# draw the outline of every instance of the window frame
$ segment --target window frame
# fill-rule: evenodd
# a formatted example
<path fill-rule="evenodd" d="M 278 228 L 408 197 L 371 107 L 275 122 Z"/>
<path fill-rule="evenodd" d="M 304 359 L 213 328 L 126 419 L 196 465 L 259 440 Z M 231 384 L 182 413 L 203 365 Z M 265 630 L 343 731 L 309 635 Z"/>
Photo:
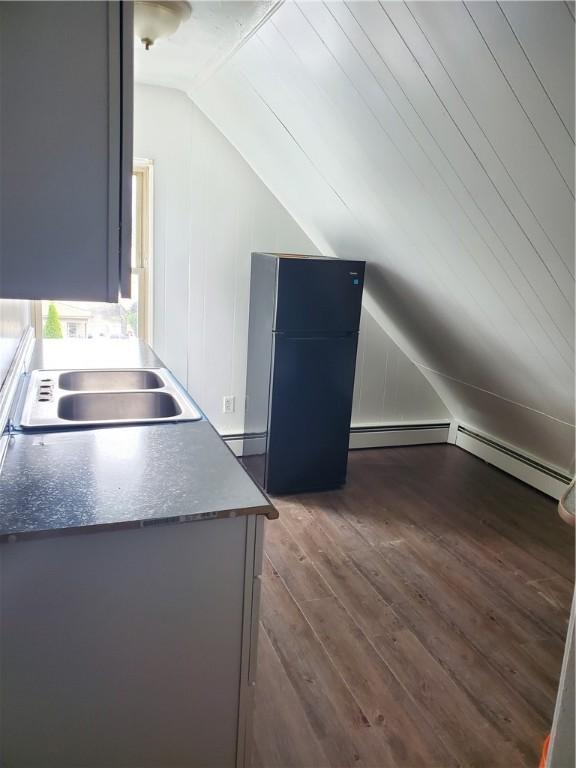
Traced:
<path fill-rule="evenodd" d="M 153 339 L 153 278 L 152 269 L 153 217 L 152 212 L 153 190 L 153 162 L 145 159 L 135 159 L 133 166 L 133 176 L 136 181 L 136 193 L 135 220 L 133 228 L 135 239 L 133 246 L 136 264 L 131 266 L 131 275 L 137 275 L 139 279 L 138 332 L 138 338 L 152 345 Z"/>

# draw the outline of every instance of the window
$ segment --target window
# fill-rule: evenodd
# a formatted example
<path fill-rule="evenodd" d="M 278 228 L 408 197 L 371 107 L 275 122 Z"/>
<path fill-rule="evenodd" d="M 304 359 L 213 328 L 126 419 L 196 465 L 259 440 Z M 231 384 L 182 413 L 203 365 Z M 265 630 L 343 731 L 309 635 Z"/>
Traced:
<path fill-rule="evenodd" d="M 133 322 L 137 335 L 147 341 L 151 341 L 151 272 L 150 267 L 152 214 L 151 209 L 152 197 L 151 193 L 152 173 L 152 165 L 148 162 L 140 161 L 135 164 L 132 182 L 133 186 L 132 205 L 132 257 L 131 266 L 132 296 L 138 296 L 139 300 L 136 304 Z"/>
<path fill-rule="evenodd" d="M 36 334 L 38 338 L 63 338 L 112 339 L 138 337 L 151 343 L 151 274 L 150 269 L 152 164 L 147 161 L 136 161 L 133 169 L 131 281 L 131 299 L 120 298 L 117 304 L 94 302 L 61 301 L 56 299 L 34 302 L 34 313 Z"/>

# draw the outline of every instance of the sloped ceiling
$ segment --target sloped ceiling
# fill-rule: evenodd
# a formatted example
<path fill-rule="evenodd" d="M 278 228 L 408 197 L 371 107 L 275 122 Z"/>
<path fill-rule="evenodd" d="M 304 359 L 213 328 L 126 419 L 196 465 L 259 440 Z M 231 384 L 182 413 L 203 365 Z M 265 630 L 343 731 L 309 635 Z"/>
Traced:
<path fill-rule="evenodd" d="M 557 0 L 496 2 L 277 2 L 202 2 L 200 17 L 193 3 L 193 23 L 153 53 L 156 59 L 140 57 L 139 80 L 184 89 L 247 161 L 321 251 L 368 260 L 366 304 L 371 314 L 423 373 L 458 420 L 564 469 L 572 467 L 574 448 L 574 3 Z M 204 41 L 202 21 L 212 6 L 224 23 L 225 44 L 210 42 L 217 55 L 200 58 L 189 49 Z"/>
<path fill-rule="evenodd" d="M 368 306 L 385 329 L 419 367 L 460 420 L 565 469 L 573 461 L 574 439 L 574 3 L 554 2 L 336 2 L 286 2 L 207 83 L 188 94 L 232 142 L 321 250 L 340 256 L 365 257 L 369 263 Z"/>

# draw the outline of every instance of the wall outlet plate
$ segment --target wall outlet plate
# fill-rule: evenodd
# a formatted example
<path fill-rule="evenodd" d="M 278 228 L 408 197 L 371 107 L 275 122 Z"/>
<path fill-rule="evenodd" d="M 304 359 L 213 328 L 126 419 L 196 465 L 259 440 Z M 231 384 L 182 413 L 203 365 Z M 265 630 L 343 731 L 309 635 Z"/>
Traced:
<path fill-rule="evenodd" d="M 223 413 L 227 414 L 228 413 L 233 413 L 235 410 L 235 396 L 223 396 Z"/>

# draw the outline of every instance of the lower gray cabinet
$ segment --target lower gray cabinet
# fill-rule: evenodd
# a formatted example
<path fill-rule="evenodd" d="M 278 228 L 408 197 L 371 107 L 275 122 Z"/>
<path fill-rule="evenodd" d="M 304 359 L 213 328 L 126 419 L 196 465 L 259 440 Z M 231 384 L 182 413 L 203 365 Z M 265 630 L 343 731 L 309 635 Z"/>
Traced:
<path fill-rule="evenodd" d="M 88 533 L 74 533 L 0 543 L 0 619 L 3 637 L 0 646 L 0 765 L 13 768 L 244 768 L 248 761 L 258 619 L 258 582 L 261 563 L 263 517 L 240 516 L 233 518 Z"/>
<path fill-rule="evenodd" d="M 0 2 L 0 298 L 45 298 L 117 301 L 120 289 L 129 296 L 130 261 L 133 80 L 133 10 L 131 2 L 46 2 Z"/>

